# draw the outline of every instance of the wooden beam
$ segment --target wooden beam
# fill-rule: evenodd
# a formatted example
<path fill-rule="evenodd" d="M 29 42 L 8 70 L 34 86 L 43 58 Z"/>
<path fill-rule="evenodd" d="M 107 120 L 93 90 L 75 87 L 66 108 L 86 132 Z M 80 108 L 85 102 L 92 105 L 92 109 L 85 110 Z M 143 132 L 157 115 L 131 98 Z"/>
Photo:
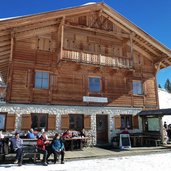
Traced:
<path fill-rule="evenodd" d="M 6 51 L 10 50 L 10 46 L 8 45 L 6 46 L 0 47 L 0 52 Z"/>
<path fill-rule="evenodd" d="M 13 57 L 14 43 L 14 32 L 12 30 L 11 35 L 11 46 L 10 57 L 9 61 L 11 62 Z"/>
<path fill-rule="evenodd" d="M 11 49 L 9 61 L 9 64 L 7 76 L 8 80 L 7 81 L 8 88 L 7 93 L 7 101 L 10 100 L 11 96 L 12 88 L 12 81 L 13 67 L 12 61 L 13 59 L 14 43 L 15 39 L 14 41 L 15 37 L 14 39 L 14 31 L 12 31 L 11 34 Z"/>
<path fill-rule="evenodd" d="M 128 28 L 126 29 L 134 32 L 138 35 L 143 39 L 159 50 L 164 53 L 168 55 L 168 57 L 171 57 L 171 53 L 170 50 L 161 44 L 149 35 L 140 29 L 129 21 L 123 17 L 119 14 L 112 10 L 108 9 L 103 9 L 103 11 L 116 21 L 122 25 L 123 27 Z"/>
<path fill-rule="evenodd" d="M 95 28 L 97 29 L 87 27 L 75 26 L 67 24 L 64 25 L 67 27 L 83 30 L 86 31 L 90 31 L 95 33 L 106 34 L 104 35 L 114 36 L 119 39 L 124 38 L 129 38 L 130 37 L 129 34 L 126 34 L 117 32 L 109 31 L 111 32 L 103 30 L 102 30 Z"/>
<path fill-rule="evenodd" d="M 49 26 L 41 28 L 40 28 L 27 31 L 18 33 L 15 34 L 15 39 L 17 40 L 21 40 L 26 38 L 33 37 L 39 35 L 48 33 L 52 32 L 56 32 L 57 30 L 56 26 Z"/>
<path fill-rule="evenodd" d="M 65 22 L 65 18 L 64 16 L 61 22 L 61 40 L 60 53 L 60 59 L 62 59 L 63 55 L 63 50 L 64 36 L 64 26 Z"/>
<path fill-rule="evenodd" d="M 171 66 L 171 61 L 170 61 L 167 59 L 164 60 L 164 62 L 169 63 L 167 64 Z"/>
<path fill-rule="evenodd" d="M 134 66 L 134 62 L 133 51 L 133 34 L 130 34 L 130 58 L 131 58 L 133 62 L 133 66 Z"/>
<path fill-rule="evenodd" d="M 92 11 L 97 10 L 99 7 L 95 4 L 87 6 L 82 6 L 77 8 L 73 8 L 62 10 L 57 11 L 53 12 L 49 12 L 40 14 L 32 15 L 33 16 L 22 17 L 14 19 L 3 21 L 0 22 L 0 30 L 5 30 L 11 28 L 20 27 L 28 25 L 39 22 L 42 22 L 54 19 L 58 19 L 64 16 L 78 15 L 84 13 L 88 13 Z"/>
<path fill-rule="evenodd" d="M 135 50 L 139 52 L 146 57 L 151 61 L 153 61 L 153 60 L 152 56 L 145 51 L 136 45 L 134 43 L 132 46 L 134 50 Z M 127 45 L 130 46 L 131 46 L 130 42 L 127 42 Z"/>
<path fill-rule="evenodd" d="M 10 41 L 10 35 L 6 35 L 4 36 L 0 36 L 0 42 L 6 41 Z"/>
<path fill-rule="evenodd" d="M 156 56 L 159 56 L 159 53 L 158 53 L 147 45 L 138 39 L 139 38 L 133 37 L 133 40 L 137 42 L 148 50 Z"/>
<path fill-rule="evenodd" d="M 56 20 L 58 21 L 54 20 L 49 20 L 51 21 L 40 22 L 25 26 L 21 27 L 18 27 L 14 29 L 15 33 L 23 32 L 31 30 L 35 30 L 41 28 L 55 25 L 59 23 L 61 21 Z"/>
<path fill-rule="evenodd" d="M 129 33 L 132 31 L 126 27 L 122 24 L 120 23 L 116 20 L 114 19 L 116 18 L 111 17 L 110 13 L 106 10 L 104 8 L 103 11 L 103 16 L 108 17 L 109 20 L 111 21 L 117 26 L 124 30 L 125 32 Z"/>
<path fill-rule="evenodd" d="M 4 46 L 10 45 L 10 41 L 11 40 L 7 41 L 0 42 L 0 48 Z"/>
<path fill-rule="evenodd" d="M 1 57 L 2 56 L 8 54 L 10 54 L 10 50 L 5 50 L 7 51 L 0 52 L 0 59 Z M 0 62 L 1 62 L 1 61 L 0 60 Z"/>

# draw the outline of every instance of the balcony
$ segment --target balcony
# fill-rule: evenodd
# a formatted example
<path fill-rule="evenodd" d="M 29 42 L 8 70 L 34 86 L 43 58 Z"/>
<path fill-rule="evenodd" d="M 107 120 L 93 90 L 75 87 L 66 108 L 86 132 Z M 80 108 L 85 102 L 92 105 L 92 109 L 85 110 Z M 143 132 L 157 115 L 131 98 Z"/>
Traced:
<path fill-rule="evenodd" d="M 96 54 L 87 53 L 83 52 L 67 50 L 63 50 L 63 53 L 62 60 L 73 61 L 81 63 L 91 64 L 96 65 L 109 66 L 115 68 L 119 68 L 132 69 L 133 67 L 133 60 L 127 57 L 119 57 L 115 56 L 111 57 L 112 56 L 107 56 Z"/>

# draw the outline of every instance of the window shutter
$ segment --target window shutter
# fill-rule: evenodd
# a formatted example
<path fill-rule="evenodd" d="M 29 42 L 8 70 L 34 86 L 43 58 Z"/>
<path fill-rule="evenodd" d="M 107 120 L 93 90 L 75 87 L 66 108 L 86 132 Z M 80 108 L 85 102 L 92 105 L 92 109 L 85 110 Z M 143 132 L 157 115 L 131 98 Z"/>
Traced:
<path fill-rule="evenodd" d="M 31 127 L 31 115 L 29 114 L 23 114 L 22 116 L 21 129 L 22 130 L 29 130 Z"/>
<path fill-rule="evenodd" d="M 120 129 L 121 127 L 121 120 L 120 116 L 116 116 L 114 117 L 115 129 Z"/>
<path fill-rule="evenodd" d="M 15 130 L 15 123 L 16 115 L 14 114 L 7 114 L 6 126 L 6 130 Z"/>
<path fill-rule="evenodd" d="M 48 115 L 48 130 L 56 130 L 56 115 Z"/>
<path fill-rule="evenodd" d="M 91 129 L 91 116 L 89 115 L 84 115 L 84 128 L 87 129 Z"/>
<path fill-rule="evenodd" d="M 138 129 L 139 128 L 138 115 L 134 115 L 136 116 L 133 116 L 133 128 Z"/>
<path fill-rule="evenodd" d="M 61 115 L 61 129 L 65 130 L 68 129 L 69 129 L 69 115 Z"/>

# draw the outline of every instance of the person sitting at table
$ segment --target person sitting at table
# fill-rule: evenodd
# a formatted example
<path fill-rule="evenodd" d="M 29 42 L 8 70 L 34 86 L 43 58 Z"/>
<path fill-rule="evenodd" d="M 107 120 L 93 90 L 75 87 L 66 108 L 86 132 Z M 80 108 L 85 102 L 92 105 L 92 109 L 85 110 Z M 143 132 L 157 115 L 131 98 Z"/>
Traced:
<path fill-rule="evenodd" d="M 70 129 L 66 130 L 62 135 L 62 139 L 64 140 L 65 147 L 65 150 L 67 150 L 71 149 L 71 141 L 70 141 L 65 140 L 68 139 L 72 138 L 72 131 Z"/>
<path fill-rule="evenodd" d="M 36 148 L 37 146 L 37 150 L 38 152 L 43 154 L 43 165 L 46 166 L 48 165 L 47 162 L 48 149 L 48 145 L 50 144 L 49 140 L 47 140 L 46 136 L 46 132 L 43 132 L 41 136 L 38 138 Z"/>
<path fill-rule="evenodd" d="M 27 138 L 31 139 L 35 139 L 35 136 L 33 128 L 32 128 L 28 131 L 27 136 Z"/>
<path fill-rule="evenodd" d="M 56 162 L 58 159 L 58 155 L 61 155 L 61 164 L 64 164 L 64 157 L 65 151 L 64 153 L 65 149 L 64 144 L 62 140 L 61 139 L 61 135 L 57 133 L 56 133 L 51 144 L 51 150 L 48 152 L 47 161 L 49 157 L 53 152 L 54 156 L 54 164 L 56 164 Z"/>
<path fill-rule="evenodd" d="M 84 128 L 80 131 L 80 136 L 82 137 L 86 137 L 87 135 L 87 134 Z"/>
<path fill-rule="evenodd" d="M 22 165 L 23 155 L 23 141 L 20 137 L 19 133 L 17 131 L 15 134 L 15 137 L 11 139 L 10 139 L 12 150 L 13 151 L 16 153 L 16 158 L 15 156 L 16 160 L 15 159 L 14 164 L 17 164 L 17 162 L 20 167 Z"/>
<path fill-rule="evenodd" d="M 72 131 L 69 129 L 65 131 L 62 135 L 63 140 L 64 139 L 67 138 L 72 138 Z"/>
<path fill-rule="evenodd" d="M 125 127 L 125 129 L 120 133 L 123 134 L 130 134 L 127 127 Z"/>

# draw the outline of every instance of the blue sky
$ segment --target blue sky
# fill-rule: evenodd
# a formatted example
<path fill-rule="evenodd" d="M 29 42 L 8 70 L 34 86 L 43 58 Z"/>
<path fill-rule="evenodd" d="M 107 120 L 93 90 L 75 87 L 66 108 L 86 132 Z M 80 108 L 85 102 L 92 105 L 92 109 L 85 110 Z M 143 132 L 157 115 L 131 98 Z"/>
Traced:
<path fill-rule="evenodd" d="M 104 2 L 122 15 L 149 34 L 167 47 L 171 49 L 171 0 L 100 0 L 102 1 L 96 0 L 57 0 L 1 0 L 0 11 L 0 18 L 4 18 L 18 16 L 28 15 L 57 10 L 58 9 L 66 8 L 70 7 L 79 6 L 86 3 L 91 2 Z M 158 84 L 161 84 L 162 87 L 168 77 L 171 81 L 171 67 L 162 70 L 157 74 Z"/>

